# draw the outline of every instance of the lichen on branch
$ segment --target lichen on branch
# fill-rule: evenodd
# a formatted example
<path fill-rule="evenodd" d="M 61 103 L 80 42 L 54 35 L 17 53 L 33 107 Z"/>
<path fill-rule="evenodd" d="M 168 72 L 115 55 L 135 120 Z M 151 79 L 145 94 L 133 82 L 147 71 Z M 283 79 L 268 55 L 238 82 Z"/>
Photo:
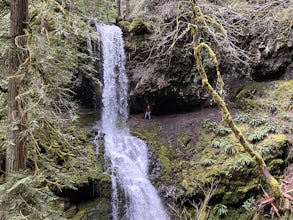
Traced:
<path fill-rule="evenodd" d="M 174 36 L 170 49 L 172 49 L 180 39 L 191 32 L 192 38 L 193 51 L 196 62 L 196 69 L 201 77 L 203 86 L 217 104 L 225 121 L 229 126 L 236 137 L 245 150 L 257 164 L 260 172 L 263 176 L 265 181 L 270 189 L 270 193 L 273 195 L 278 206 L 280 206 L 284 199 L 282 192 L 277 180 L 271 175 L 263 158 L 258 152 L 254 150 L 236 125 L 222 97 L 224 90 L 224 85 L 219 68 L 217 57 L 213 50 L 205 40 L 206 35 L 201 33 L 202 29 L 207 31 L 204 33 L 211 33 L 210 37 L 214 37 L 220 35 L 225 37 L 229 42 L 229 38 L 225 29 L 218 21 L 202 13 L 201 7 L 197 5 L 192 1 L 183 1 L 178 4 L 179 8 L 184 6 L 184 10 L 188 11 L 186 8 L 189 7 L 189 11 L 184 13 L 184 16 L 180 15 L 174 20 L 177 32 Z M 217 83 L 218 88 L 215 90 L 209 82 L 203 63 L 203 48 L 207 51 L 204 58 L 212 60 L 217 73 L 218 85 Z M 185 16 L 189 14 L 190 16 L 187 21 Z M 181 28 L 182 24 L 185 24 L 185 28 Z M 184 18 L 183 21 L 180 19 Z"/>

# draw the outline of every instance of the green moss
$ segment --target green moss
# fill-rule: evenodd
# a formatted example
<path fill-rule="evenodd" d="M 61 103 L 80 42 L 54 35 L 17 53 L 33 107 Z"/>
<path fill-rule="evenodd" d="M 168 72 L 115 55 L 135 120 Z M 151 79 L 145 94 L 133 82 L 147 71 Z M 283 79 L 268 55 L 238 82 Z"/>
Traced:
<path fill-rule="evenodd" d="M 66 219 L 68 219 L 72 218 L 76 215 L 77 211 L 78 211 L 77 206 L 74 205 L 72 206 L 68 209 L 65 211 L 65 215 Z"/>
<path fill-rule="evenodd" d="M 101 174 L 99 174 L 98 178 L 101 183 L 111 183 L 111 178 L 109 174 L 103 173 Z"/>
<path fill-rule="evenodd" d="M 260 184 L 258 179 L 254 178 L 245 177 L 241 176 L 243 177 L 238 180 L 234 181 L 230 181 L 226 183 L 226 192 L 223 197 L 223 200 L 222 200 L 224 204 L 238 204 L 244 201 L 248 194 L 252 192 L 258 192 L 260 188 Z"/>
<path fill-rule="evenodd" d="M 243 203 L 247 198 L 261 194 L 260 184 L 263 184 L 260 174 L 257 170 L 255 159 L 250 157 L 244 150 L 233 133 L 225 132 L 218 132 L 218 128 L 221 129 L 224 124 L 206 120 L 198 127 L 186 127 L 180 134 L 176 134 L 176 141 L 169 146 L 162 144 L 161 137 L 157 136 L 160 131 L 156 128 L 160 125 L 153 125 L 152 129 L 147 128 L 140 135 L 151 145 L 155 153 L 156 157 L 160 159 L 164 172 L 169 173 L 177 189 L 176 199 L 184 198 L 193 199 L 201 195 L 200 187 L 209 187 L 213 181 L 219 181 L 218 186 L 209 205 L 212 206 L 214 201 L 222 203 L 228 206 L 229 214 L 222 219 L 243 219 L 250 218 L 252 213 L 244 212 L 243 208 L 234 209 L 230 213 L 230 208 Z M 267 83 L 251 83 L 248 88 L 244 87 L 242 93 L 238 93 L 237 99 L 244 101 L 241 109 L 247 109 L 247 103 L 251 111 L 247 112 L 239 112 L 246 118 L 237 121 L 237 125 L 245 138 L 259 130 L 265 130 L 267 135 L 251 146 L 264 157 L 270 172 L 273 172 L 274 176 L 281 175 L 283 171 L 285 153 L 292 144 L 290 137 L 291 130 L 281 127 L 285 124 L 285 128 L 290 127 L 290 121 L 284 119 L 287 112 L 287 117 L 292 113 L 288 105 L 293 93 L 293 88 L 292 81 L 288 82 L 279 81 Z M 219 148 L 213 147 L 212 142 L 221 140 L 237 149 L 234 154 L 227 154 Z M 271 112 L 273 106 L 277 106 L 278 110 L 284 111 L 284 114 Z M 196 143 L 190 141 L 196 131 Z M 278 188 L 272 187 L 272 192 L 277 192 Z M 285 95 L 281 93 L 282 90 L 287 91 Z M 271 186 L 277 186 L 273 182 Z"/>
<path fill-rule="evenodd" d="M 252 88 L 245 88 L 241 90 L 236 96 L 236 100 L 242 99 L 245 98 L 252 98 L 254 93 L 255 93 L 255 90 Z"/>
<path fill-rule="evenodd" d="M 87 142 L 87 130 L 83 128 L 81 128 L 75 125 L 74 125 L 67 128 L 67 132 L 68 132 L 72 135 L 72 139 L 71 141 L 73 145 L 79 145 L 83 144 Z"/>
<path fill-rule="evenodd" d="M 277 148 L 281 148 L 285 146 L 283 145 L 287 145 L 289 141 L 287 135 L 283 134 L 270 134 L 264 141 L 260 143 L 260 146 L 263 147 L 271 147 L 273 146 Z"/>
<path fill-rule="evenodd" d="M 171 165 L 169 157 L 168 159 L 169 152 L 168 154 L 168 149 L 165 145 L 161 145 L 160 149 L 159 158 L 163 168 L 163 170 L 166 174 L 167 173 L 171 172 Z"/>
<path fill-rule="evenodd" d="M 155 157 L 154 160 L 157 158 L 162 172 L 161 175 L 160 180 L 162 184 L 167 185 L 171 184 L 171 180 L 172 178 L 171 173 L 173 168 L 172 167 L 171 159 L 173 156 L 173 152 L 171 146 L 169 147 L 159 141 L 158 134 L 162 127 L 156 124 L 153 124 L 153 126 L 148 127 L 144 129 L 132 131 L 132 134 L 146 141 L 152 149 Z"/>
<path fill-rule="evenodd" d="M 256 148 L 262 154 L 265 159 L 266 162 L 270 162 L 270 164 L 272 160 L 284 158 L 284 155 L 287 150 L 288 146 L 290 145 L 290 141 L 287 136 L 288 135 L 280 134 L 270 134 L 267 138 L 257 145 Z M 279 167 L 276 167 L 273 169 L 272 165 L 268 165 L 271 167 L 270 170 L 279 170 Z M 278 164 L 280 162 L 279 160 Z"/>
<path fill-rule="evenodd" d="M 267 164 L 268 168 L 270 171 L 271 172 L 275 174 L 276 174 L 276 173 L 280 175 L 283 173 L 280 171 L 280 167 L 283 167 L 285 163 L 283 159 L 275 159 L 271 161 Z"/>
<path fill-rule="evenodd" d="M 112 189 L 111 186 L 112 188 L 111 182 L 111 178 L 108 174 L 102 173 L 104 174 L 100 174 L 98 177 L 99 186 L 100 186 L 101 197 L 105 198 L 109 198 L 110 200 L 111 196 Z"/>
<path fill-rule="evenodd" d="M 78 127 L 84 127 L 82 128 L 88 127 L 92 127 L 96 121 L 98 121 L 100 118 L 100 113 L 97 111 L 86 111 L 84 112 L 80 112 L 78 116 L 79 116 L 78 121 L 77 119 L 77 123 L 76 121 Z"/>
<path fill-rule="evenodd" d="M 259 180 L 255 178 L 256 179 L 253 179 L 248 182 L 245 182 L 247 183 L 243 186 L 241 186 L 237 188 L 237 192 L 241 194 L 245 194 L 246 196 L 246 192 L 247 193 L 254 190 L 255 191 L 260 189 L 260 185 Z"/>
<path fill-rule="evenodd" d="M 281 192 L 280 190 L 280 186 L 278 182 L 277 183 L 276 179 L 271 177 L 268 181 L 269 181 L 270 185 L 269 183 L 270 187 L 270 190 L 275 197 L 277 206 L 280 206 L 282 201 L 283 201 L 284 197 L 283 196 L 280 192 Z"/>
<path fill-rule="evenodd" d="M 104 164 L 104 158 L 101 158 L 101 156 L 98 156 L 95 164 L 95 168 L 98 174 L 102 173 L 104 169 L 104 166 L 103 168 Z"/>
<path fill-rule="evenodd" d="M 130 32 L 130 25 L 131 23 L 127 21 L 123 21 L 125 20 L 121 21 L 117 24 L 120 26 L 124 33 L 126 33 Z"/>
<path fill-rule="evenodd" d="M 278 100 L 278 99 L 283 102 L 285 101 L 285 103 L 283 104 L 288 105 L 290 102 L 290 100 L 292 96 L 290 97 L 290 93 L 292 95 L 293 93 L 293 80 L 286 80 L 282 81 L 275 81 L 272 85 L 273 88 L 271 93 L 271 97 L 276 100 Z M 284 106 L 287 107 L 289 106 Z"/>
<path fill-rule="evenodd" d="M 128 28 L 129 26 L 129 32 L 132 32 L 136 34 L 140 34 L 151 33 L 150 26 L 151 25 L 147 24 L 143 18 L 136 18 L 129 24 Z"/>
<path fill-rule="evenodd" d="M 79 205 L 79 210 L 76 215 L 71 218 L 72 220 L 89 219 L 93 219 L 106 220 L 111 219 L 112 212 L 111 209 L 111 199 L 99 198 L 95 200 L 90 202 Z"/>
<path fill-rule="evenodd" d="M 291 105 L 291 100 L 290 102 L 291 96 L 287 94 L 293 94 L 293 80 L 281 80 L 279 81 L 275 81 L 268 83 L 259 83 L 255 82 L 245 86 L 236 96 L 236 102 L 239 107 L 259 109 L 261 109 L 271 113 L 278 114 L 289 109 Z"/>

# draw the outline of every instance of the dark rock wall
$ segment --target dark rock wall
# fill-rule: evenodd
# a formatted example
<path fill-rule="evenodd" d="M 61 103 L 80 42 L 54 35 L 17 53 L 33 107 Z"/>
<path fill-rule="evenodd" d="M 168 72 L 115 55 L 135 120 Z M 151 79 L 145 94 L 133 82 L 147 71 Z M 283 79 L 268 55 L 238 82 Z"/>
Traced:
<path fill-rule="evenodd" d="M 166 59 L 162 58 L 149 59 L 149 51 L 152 43 L 151 39 L 153 36 L 149 31 L 141 32 L 129 32 L 129 28 L 122 27 L 123 30 L 127 30 L 124 32 L 125 44 L 125 48 L 127 55 L 126 69 L 130 82 L 130 95 L 129 99 L 130 105 L 130 113 L 136 113 L 143 112 L 147 104 L 152 105 L 153 113 L 156 114 L 161 114 L 171 112 L 178 112 L 187 111 L 201 104 L 203 104 L 206 98 L 202 95 L 204 92 L 199 82 L 199 78 L 195 77 L 195 68 L 193 54 L 186 54 L 182 46 L 177 48 L 170 58 Z"/>
<path fill-rule="evenodd" d="M 154 45 L 153 38 L 157 37 L 145 20 L 141 18 L 137 18 L 131 21 L 121 21 L 117 24 L 122 28 L 124 34 L 126 57 L 126 69 L 129 79 L 129 103 L 130 113 L 137 113 L 144 112 L 146 105 L 151 105 L 154 114 L 160 114 L 182 112 L 188 111 L 194 108 L 212 104 L 208 94 L 206 93 L 201 85 L 201 80 L 195 68 L 195 63 L 192 51 L 186 50 L 186 44 L 190 42 L 190 39 L 180 42 L 169 56 L 162 56 L 158 54 L 152 54 L 155 58 L 150 56 L 151 49 Z M 268 31 L 262 26 L 253 29 L 249 27 L 254 24 L 248 24 L 247 28 L 252 30 L 247 32 L 247 36 L 243 36 L 239 41 L 239 45 L 247 54 L 249 60 L 244 62 L 250 66 L 244 65 L 234 64 L 230 58 L 216 48 L 213 48 L 217 54 L 221 73 L 224 79 L 227 94 L 229 97 L 229 91 L 238 84 L 242 84 L 248 81 L 267 81 L 275 79 L 293 79 L 293 66 L 292 62 L 293 52 L 293 40 L 292 32 L 280 33 L 272 33 L 272 26 Z M 99 48 L 98 40 L 92 42 L 93 48 L 94 64 L 96 70 L 91 74 L 87 76 L 78 76 L 80 84 L 73 90 L 77 93 L 77 98 L 83 107 L 92 108 L 101 108 L 102 75 L 102 59 L 101 52 Z M 216 78 L 215 69 L 212 63 L 205 59 L 205 69 L 213 85 L 216 86 Z"/>
<path fill-rule="evenodd" d="M 173 112 L 182 112 L 202 106 L 211 104 L 208 94 L 204 91 L 201 85 L 201 80 L 195 68 L 193 53 L 187 54 L 184 48 L 184 42 L 174 50 L 172 54 L 168 59 L 159 56 L 153 59 L 149 59 L 149 52 L 151 47 L 153 35 L 151 31 L 146 28 L 147 24 L 143 25 L 140 19 L 139 28 L 132 27 L 139 23 L 138 22 L 123 22 L 119 23 L 124 32 L 125 44 L 125 48 L 127 55 L 126 70 L 128 74 L 130 82 L 130 113 L 136 113 L 143 112 L 147 104 L 151 105 L 153 109 L 153 114 L 161 114 Z M 225 86 L 228 92 L 236 84 L 241 84 L 245 82 L 253 80 L 258 81 L 264 81 L 276 79 L 292 79 L 293 74 L 292 69 L 292 38 L 276 39 L 274 35 L 270 38 L 266 37 L 261 37 L 257 31 L 254 35 L 249 37 L 249 40 L 242 45 L 251 59 L 249 62 L 251 66 L 233 66 L 233 62 L 223 54 L 218 55 L 220 70 L 225 80 Z M 212 64 L 206 63 L 206 71 L 212 84 L 216 85 L 216 76 L 214 68 Z"/>
<path fill-rule="evenodd" d="M 265 41 L 259 42 L 252 42 L 252 44 L 255 44 L 255 48 L 253 52 L 254 60 L 252 67 L 253 68 L 252 77 L 257 81 L 262 81 L 267 80 L 278 79 L 284 77 L 287 79 L 292 79 L 292 75 L 293 73 L 292 69 L 293 45 L 292 38 L 282 42 L 276 40 L 271 38 Z"/>

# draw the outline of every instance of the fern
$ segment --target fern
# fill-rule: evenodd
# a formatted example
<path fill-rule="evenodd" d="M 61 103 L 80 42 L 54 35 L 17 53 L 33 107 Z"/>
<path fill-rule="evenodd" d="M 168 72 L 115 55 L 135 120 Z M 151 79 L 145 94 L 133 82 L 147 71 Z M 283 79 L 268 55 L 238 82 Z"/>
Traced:
<path fill-rule="evenodd" d="M 231 133 L 231 129 L 223 126 L 220 126 L 216 128 L 215 131 L 217 135 L 224 136 L 230 133 Z"/>
<path fill-rule="evenodd" d="M 217 125 L 216 123 L 211 121 L 207 119 L 206 119 L 204 120 L 203 120 L 201 124 L 203 128 L 204 128 L 208 131 L 210 132 L 214 132 L 216 129 Z"/>
<path fill-rule="evenodd" d="M 280 134 L 284 132 L 285 132 L 285 130 L 281 125 L 275 124 L 271 124 L 271 123 L 267 125 L 266 124 L 265 130 L 269 133 Z"/>
<path fill-rule="evenodd" d="M 243 203 L 242 207 L 248 212 L 254 212 L 256 209 L 256 200 L 252 197 L 248 199 Z"/>
<path fill-rule="evenodd" d="M 242 122 L 243 123 L 247 123 L 251 120 L 252 116 L 250 113 L 243 113 L 245 114 L 240 114 L 235 117 L 234 121 L 238 123 Z"/>
<path fill-rule="evenodd" d="M 264 124 L 267 123 L 267 119 L 268 121 L 267 117 L 261 116 L 257 116 L 259 117 L 254 118 L 248 122 L 250 124 L 248 125 L 254 126 L 256 127 Z"/>
<path fill-rule="evenodd" d="M 230 155 L 234 155 L 240 152 L 239 151 L 235 146 L 234 146 L 230 144 L 228 144 L 224 146 L 224 152 Z"/>
<path fill-rule="evenodd" d="M 262 130 L 258 130 L 252 134 L 247 137 L 247 140 L 252 143 L 257 143 L 261 141 L 267 137 L 268 135 L 268 131 L 264 129 L 260 129 Z"/>
<path fill-rule="evenodd" d="M 223 216 L 224 216 L 228 214 L 228 210 L 227 206 L 226 206 L 222 204 L 216 204 L 212 211 L 213 211 L 213 212 L 215 216 L 220 216 L 218 217 Z"/>
<path fill-rule="evenodd" d="M 228 143 L 223 139 L 218 139 L 220 140 L 214 140 L 211 145 L 212 147 L 220 149 L 221 151 L 226 153 L 230 155 L 234 155 L 238 153 L 239 151 L 236 147 Z"/>
<path fill-rule="evenodd" d="M 202 165 L 208 167 L 206 166 L 210 166 L 216 164 L 216 160 L 209 158 L 206 159 L 201 162 Z"/>
<path fill-rule="evenodd" d="M 214 140 L 211 145 L 211 146 L 215 148 L 222 149 L 222 150 L 225 149 L 226 145 L 228 145 L 228 144 L 224 139 L 220 139 L 218 140 Z"/>
<path fill-rule="evenodd" d="M 243 168 L 246 167 L 252 166 L 254 164 L 254 160 L 249 156 L 245 156 L 240 158 L 236 161 L 236 165 Z"/>

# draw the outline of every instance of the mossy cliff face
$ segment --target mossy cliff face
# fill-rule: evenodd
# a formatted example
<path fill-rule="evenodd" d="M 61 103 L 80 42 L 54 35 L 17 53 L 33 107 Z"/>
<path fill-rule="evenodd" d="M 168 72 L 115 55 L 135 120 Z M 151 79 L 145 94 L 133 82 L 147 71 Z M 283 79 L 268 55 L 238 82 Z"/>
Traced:
<path fill-rule="evenodd" d="M 76 184 L 74 189 L 64 189 L 60 195 L 61 198 L 66 198 L 61 200 L 56 204 L 60 206 L 60 210 L 65 212 L 65 217 L 68 219 L 72 219 L 76 220 L 81 219 L 86 219 L 91 220 L 97 219 L 106 220 L 111 218 L 112 209 L 111 206 L 111 179 L 109 175 L 104 172 L 104 149 L 102 143 L 98 154 L 96 154 L 96 147 L 94 143 L 94 139 L 97 132 L 94 128 L 92 130 L 93 122 L 97 120 L 98 114 L 94 114 L 93 112 L 82 112 L 80 115 L 80 119 L 78 124 L 69 128 L 74 138 L 72 142 L 75 145 L 82 146 L 80 150 L 79 146 L 77 149 L 82 151 L 87 159 L 83 158 L 74 161 L 80 164 L 79 175 L 73 177 Z M 99 141 L 103 141 L 102 135 Z M 91 124 L 88 122 L 91 121 Z"/>
<path fill-rule="evenodd" d="M 222 121 L 220 116 L 214 117 L 218 113 L 212 113 L 207 109 L 201 109 L 202 113 L 194 112 L 194 117 L 201 116 L 199 120 L 193 119 L 184 121 L 180 116 L 174 122 L 171 116 L 165 120 L 156 117 L 149 123 L 142 122 L 142 126 L 136 125 L 132 127 L 134 134 L 147 141 L 153 150 L 153 158 L 157 158 L 156 165 L 152 168 L 161 174 L 156 174 L 155 184 L 161 191 L 161 195 L 166 197 L 166 201 L 177 204 L 179 210 L 188 207 L 189 213 L 195 218 L 197 214 L 196 210 L 202 203 L 208 192 L 216 185 L 218 186 L 212 190 L 211 197 L 208 203 L 211 209 L 208 219 L 216 219 L 221 216 L 221 219 L 250 219 L 255 214 L 256 200 L 263 198 L 262 187 L 269 192 L 261 173 L 257 169 L 255 161 L 246 153 L 230 130 Z M 285 169 L 292 161 L 292 140 L 293 104 L 293 81 L 276 81 L 267 83 L 251 83 L 237 90 L 238 92 L 234 94 L 238 108 L 232 110 L 233 116 L 237 125 L 250 143 L 263 157 L 270 171 L 278 180 L 284 177 Z M 179 216 L 174 210 L 170 213 Z"/>

